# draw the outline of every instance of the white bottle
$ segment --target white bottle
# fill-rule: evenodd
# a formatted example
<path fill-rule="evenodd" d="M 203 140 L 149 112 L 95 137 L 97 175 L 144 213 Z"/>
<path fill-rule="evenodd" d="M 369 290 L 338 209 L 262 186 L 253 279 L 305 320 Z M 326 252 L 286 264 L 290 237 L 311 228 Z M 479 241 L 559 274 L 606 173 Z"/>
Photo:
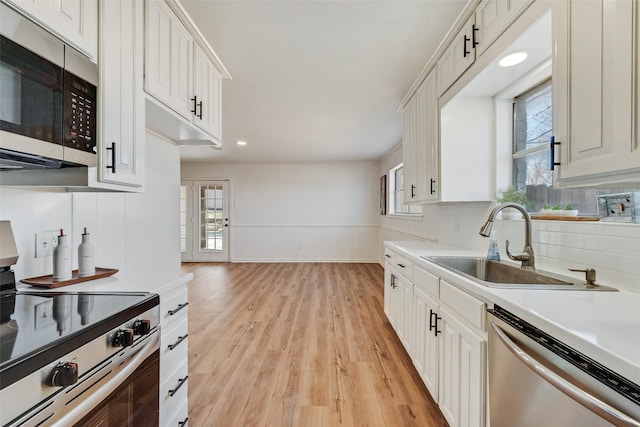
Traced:
<path fill-rule="evenodd" d="M 58 243 L 53 252 L 53 280 L 57 282 L 69 280 L 72 278 L 72 263 L 71 248 L 68 243 L 68 236 L 64 235 L 63 229 L 60 229 L 60 234 L 58 237 Z"/>
<path fill-rule="evenodd" d="M 491 235 L 490 239 L 489 250 L 488 248 L 487 259 L 489 260 L 496 261 L 500 261 L 500 257 L 498 245 L 497 240 L 497 232 L 493 232 Z"/>
<path fill-rule="evenodd" d="M 95 250 L 93 245 L 90 240 L 90 236 L 85 226 L 82 236 L 82 241 L 78 248 L 78 277 L 85 277 L 95 275 Z"/>

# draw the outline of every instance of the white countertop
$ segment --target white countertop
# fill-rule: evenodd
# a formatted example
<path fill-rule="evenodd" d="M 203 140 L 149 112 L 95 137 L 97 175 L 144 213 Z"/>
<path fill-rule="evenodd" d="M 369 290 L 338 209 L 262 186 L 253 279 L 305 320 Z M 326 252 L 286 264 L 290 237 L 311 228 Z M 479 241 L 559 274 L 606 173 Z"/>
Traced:
<path fill-rule="evenodd" d="M 164 288 L 170 289 L 177 285 L 188 282 L 193 279 L 193 273 L 162 274 L 146 273 L 127 274 L 119 271 L 115 275 L 100 279 L 97 279 L 53 289 L 41 288 L 19 283 L 16 288 L 21 291 L 31 291 L 74 292 L 78 291 L 107 292 L 142 292 L 163 293 Z"/>
<path fill-rule="evenodd" d="M 421 256 L 485 256 L 486 254 L 447 246 L 431 242 L 385 242 L 386 246 L 420 266 L 486 302 L 499 305 L 556 338 L 635 383 L 640 385 L 640 294 L 623 291 L 613 292 L 599 291 L 537 290 L 505 289 L 489 288 L 421 258 Z"/>

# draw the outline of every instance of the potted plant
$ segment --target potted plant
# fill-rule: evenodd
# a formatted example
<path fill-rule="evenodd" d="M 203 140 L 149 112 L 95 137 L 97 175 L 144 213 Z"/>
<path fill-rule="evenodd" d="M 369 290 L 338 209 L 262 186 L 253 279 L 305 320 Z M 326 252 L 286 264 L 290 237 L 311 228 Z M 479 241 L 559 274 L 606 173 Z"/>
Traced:
<path fill-rule="evenodd" d="M 577 216 L 578 214 L 578 210 L 576 209 L 574 209 L 573 205 L 569 203 L 570 204 L 566 204 L 564 209 L 563 211 L 563 215 L 568 216 Z"/>
<path fill-rule="evenodd" d="M 528 199 L 526 193 L 513 186 L 510 186 L 506 188 L 498 191 L 498 194 L 496 200 L 499 203 L 513 202 L 525 206 L 528 204 Z M 519 219 L 523 216 L 519 211 L 513 208 L 505 208 L 502 212 L 502 219 Z"/>
<path fill-rule="evenodd" d="M 550 206 L 549 204 L 544 204 L 543 208 L 540 210 L 540 214 L 544 216 L 548 216 L 553 215 L 553 211 Z"/>

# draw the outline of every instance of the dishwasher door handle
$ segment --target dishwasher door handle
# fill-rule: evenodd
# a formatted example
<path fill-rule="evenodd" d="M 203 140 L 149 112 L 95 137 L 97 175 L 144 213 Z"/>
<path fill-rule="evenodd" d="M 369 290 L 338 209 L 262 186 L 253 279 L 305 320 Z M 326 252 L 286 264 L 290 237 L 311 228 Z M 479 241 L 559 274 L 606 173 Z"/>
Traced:
<path fill-rule="evenodd" d="M 576 402 L 592 412 L 597 414 L 608 421 L 616 425 L 640 427 L 640 422 L 625 414 L 576 386 L 541 364 L 512 341 L 504 331 L 499 326 L 492 322 L 491 327 L 501 342 L 511 353 L 536 374 Z"/>

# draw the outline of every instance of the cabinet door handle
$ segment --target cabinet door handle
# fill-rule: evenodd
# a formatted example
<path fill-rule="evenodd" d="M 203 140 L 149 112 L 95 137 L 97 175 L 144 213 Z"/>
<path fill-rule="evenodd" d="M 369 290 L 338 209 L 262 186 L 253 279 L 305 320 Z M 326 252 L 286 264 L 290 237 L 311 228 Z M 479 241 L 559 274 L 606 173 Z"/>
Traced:
<path fill-rule="evenodd" d="M 185 336 L 179 336 L 176 342 L 172 344 L 168 345 L 168 347 L 170 351 L 174 349 L 184 341 L 188 336 L 188 334 L 183 335 Z"/>
<path fill-rule="evenodd" d="M 116 172 L 116 143 L 112 141 L 111 146 L 112 147 L 107 147 L 106 150 L 111 150 L 111 166 L 106 166 L 107 169 L 111 169 L 113 174 L 117 173 Z"/>
<path fill-rule="evenodd" d="M 475 24 L 473 24 L 472 27 L 472 48 L 475 48 L 479 43 L 477 40 L 476 33 L 477 33 L 479 29 L 477 28 Z"/>
<path fill-rule="evenodd" d="M 429 324 L 429 331 L 432 331 L 434 327 L 433 318 L 433 317 L 435 313 L 432 309 L 430 309 Z"/>
<path fill-rule="evenodd" d="M 169 392 L 170 397 L 173 397 L 182 386 L 187 381 L 188 377 L 188 375 L 187 375 L 183 378 L 179 379 L 178 384 L 174 389 L 170 389 Z"/>
<path fill-rule="evenodd" d="M 561 165 L 561 163 L 555 161 L 555 145 L 559 145 L 562 143 L 558 142 L 555 142 L 555 137 L 551 135 L 550 140 L 550 170 L 553 171 L 555 166 Z"/>
<path fill-rule="evenodd" d="M 193 103 L 193 109 L 191 111 L 192 114 L 197 115 L 197 104 L 198 106 L 197 100 L 197 96 L 194 95 L 192 99 L 191 100 Z"/>
<path fill-rule="evenodd" d="M 394 289 L 396 288 L 395 282 L 396 278 L 394 274 L 392 273 L 390 277 L 391 278 L 390 283 L 391 288 Z"/>
<path fill-rule="evenodd" d="M 434 179 L 430 179 L 430 194 L 434 194 L 434 192 L 435 194 L 434 185 L 436 181 Z"/>
<path fill-rule="evenodd" d="M 187 423 L 189 418 L 187 417 L 182 421 L 178 422 L 178 426 L 181 427 L 183 427 L 188 424 Z"/>
<path fill-rule="evenodd" d="M 437 338 L 438 334 L 442 333 L 443 332 L 438 329 L 438 321 L 442 319 L 441 317 L 437 315 L 438 314 L 434 312 L 435 321 L 434 326 L 435 330 L 435 334 L 434 334 Z"/>
<path fill-rule="evenodd" d="M 169 316 L 172 316 L 181 310 L 187 307 L 188 306 L 188 302 L 182 304 L 180 304 L 174 309 L 168 311 Z"/>
<path fill-rule="evenodd" d="M 414 198 L 415 196 L 415 187 L 416 189 L 415 185 L 411 185 L 411 198 Z"/>
<path fill-rule="evenodd" d="M 197 113 L 197 117 L 202 120 L 203 116 L 203 101 L 201 101 L 198 103 L 199 111 L 200 111 L 198 115 Z"/>
<path fill-rule="evenodd" d="M 470 56 L 470 52 L 467 48 L 467 44 L 470 40 L 471 41 L 469 37 L 466 36 L 468 35 L 464 35 L 464 44 L 463 57 L 466 58 L 469 54 Z"/>

